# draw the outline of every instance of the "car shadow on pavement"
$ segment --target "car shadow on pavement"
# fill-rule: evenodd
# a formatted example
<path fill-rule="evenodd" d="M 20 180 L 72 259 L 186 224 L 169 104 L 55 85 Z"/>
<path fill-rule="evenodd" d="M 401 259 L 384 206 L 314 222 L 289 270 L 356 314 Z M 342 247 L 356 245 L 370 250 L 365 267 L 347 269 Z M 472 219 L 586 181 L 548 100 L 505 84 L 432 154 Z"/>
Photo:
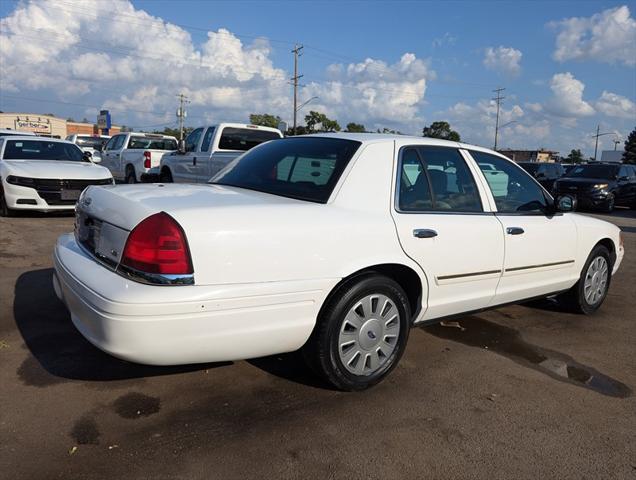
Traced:
<path fill-rule="evenodd" d="M 96 348 L 79 333 L 73 325 L 68 311 L 55 295 L 52 285 L 53 268 L 25 272 L 16 281 L 13 311 L 15 321 L 27 347 L 33 356 L 26 359 L 17 372 L 24 382 L 31 385 L 45 386 L 60 381 L 52 378 L 91 381 L 112 381 L 173 374 L 222 367 L 233 364 L 231 362 L 200 364 L 169 367 L 163 367 L 140 365 L 115 358 Z"/>
<path fill-rule="evenodd" d="M 274 376 L 299 384 L 325 390 L 336 390 L 334 387 L 312 372 L 305 362 L 300 351 L 296 351 L 288 353 L 248 360 L 248 363 Z"/>

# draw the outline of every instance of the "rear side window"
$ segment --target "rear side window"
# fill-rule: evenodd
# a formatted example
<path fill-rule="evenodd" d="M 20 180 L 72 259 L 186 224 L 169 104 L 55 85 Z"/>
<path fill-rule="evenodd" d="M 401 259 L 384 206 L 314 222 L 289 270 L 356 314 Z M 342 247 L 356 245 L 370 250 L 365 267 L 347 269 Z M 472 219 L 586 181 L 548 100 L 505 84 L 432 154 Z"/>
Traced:
<path fill-rule="evenodd" d="M 398 205 L 401 211 L 479 212 L 483 210 L 477 187 L 474 179 L 459 151 L 451 148 L 435 147 L 408 147 L 402 151 Z"/>
<path fill-rule="evenodd" d="M 143 149 L 166 150 L 177 150 L 177 145 L 176 140 L 172 139 L 161 139 L 142 137 L 131 137 L 128 147 L 130 149 Z"/>
<path fill-rule="evenodd" d="M 216 128 L 214 127 L 209 127 L 206 132 L 203 139 L 201 149 L 202 152 L 208 152 L 210 149 L 211 144 Z"/>
<path fill-rule="evenodd" d="M 219 149 L 242 151 L 246 151 L 261 143 L 271 140 L 282 138 L 278 133 L 264 130 L 251 129 L 243 128 L 225 127 L 222 132 L 219 144 Z"/>

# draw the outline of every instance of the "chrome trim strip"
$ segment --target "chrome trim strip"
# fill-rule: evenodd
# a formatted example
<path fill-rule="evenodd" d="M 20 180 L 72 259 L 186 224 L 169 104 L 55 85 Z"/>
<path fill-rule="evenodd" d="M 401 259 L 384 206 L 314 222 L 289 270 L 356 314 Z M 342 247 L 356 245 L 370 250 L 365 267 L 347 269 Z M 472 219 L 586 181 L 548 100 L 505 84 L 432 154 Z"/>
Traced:
<path fill-rule="evenodd" d="M 508 268 L 505 269 L 505 272 L 510 272 L 523 270 L 530 269 L 562 265 L 571 264 L 575 262 L 575 260 L 568 260 L 566 261 L 562 261 L 543 264 L 534 265 L 518 267 Z"/>
<path fill-rule="evenodd" d="M 446 280 L 459 278 L 466 277 L 470 277 L 483 275 L 487 275 L 501 273 L 500 269 L 494 270 L 475 272 L 468 273 L 462 274 L 456 274 L 440 276 L 435 277 L 438 280 Z"/>
<path fill-rule="evenodd" d="M 194 274 L 159 274 L 142 272 L 127 266 L 123 265 L 120 263 L 115 272 L 124 277 L 140 283 L 157 286 L 176 285 L 194 285 Z"/>

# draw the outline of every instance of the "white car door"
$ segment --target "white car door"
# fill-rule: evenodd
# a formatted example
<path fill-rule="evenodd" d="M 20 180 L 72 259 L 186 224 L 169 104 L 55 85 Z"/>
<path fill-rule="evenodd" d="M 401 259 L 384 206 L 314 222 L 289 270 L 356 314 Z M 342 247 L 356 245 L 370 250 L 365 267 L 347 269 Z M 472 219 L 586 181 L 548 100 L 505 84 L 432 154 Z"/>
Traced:
<path fill-rule="evenodd" d="M 175 157 L 171 163 L 173 164 L 172 173 L 173 181 L 180 183 L 198 183 L 198 174 L 199 168 L 197 163 L 202 154 L 198 150 L 204 128 L 197 128 L 188 135 L 185 140 L 185 153 L 182 154 L 175 151 Z"/>
<path fill-rule="evenodd" d="M 213 144 L 216 127 L 212 126 L 207 128 L 207 129 L 203 135 L 202 140 L 198 149 L 197 160 L 197 165 L 198 169 L 197 176 L 197 182 L 202 183 L 206 183 L 211 176 L 209 173 L 211 169 L 211 152 L 213 149 Z"/>
<path fill-rule="evenodd" d="M 483 183 L 476 181 L 475 175 L 479 175 L 474 165 L 468 163 L 457 148 L 407 145 L 399 150 L 395 199 L 395 206 L 392 213 L 401 244 L 406 254 L 419 264 L 425 272 L 428 282 L 428 306 L 422 320 L 427 320 L 484 308 L 493 300 L 501 275 L 504 256 L 504 240 L 500 223 L 490 211 Z"/>
<path fill-rule="evenodd" d="M 120 135 L 116 135 L 109 140 L 105 146 L 101 156 L 102 160 L 101 165 L 109 169 L 114 178 L 119 178 L 119 158 L 116 153 L 116 148 L 118 143 L 123 142 Z"/>
<path fill-rule="evenodd" d="M 569 214 L 551 212 L 552 198 L 535 180 L 520 167 L 507 159 L 483 152 L 470 150 L 470 154 L 480 168 L 488 164 L 504 174 L 499 176 L 508 180 L 504 189 L 500 183 L 495 184 L 492 175 L 484 175 L 484 183 L 490 184 L 489 201 L 493 204 L 505 238 L 505 252 L 504 271 L 497 289 L 495 304 L 507 303 L 551 293 L 569 288 L 576 280 L 579 275 L 575 267 L 575 256 L 577 249 L 577 237 L 576 226 Z"/>

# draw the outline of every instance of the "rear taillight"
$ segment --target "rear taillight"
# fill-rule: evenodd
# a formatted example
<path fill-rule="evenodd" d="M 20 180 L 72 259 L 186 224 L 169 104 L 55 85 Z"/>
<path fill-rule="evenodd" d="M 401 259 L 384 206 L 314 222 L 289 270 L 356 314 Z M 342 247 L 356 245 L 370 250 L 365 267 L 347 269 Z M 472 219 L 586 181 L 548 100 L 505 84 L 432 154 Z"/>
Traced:
<path fill-rule="evenodd" d="M 141 272 L 155 274 L 167 274 L 186 275 L 194 273 L 189 250 L 184 232 L 178 223 L 168 214 L 162 212 L 153 215 L 145 219 L 134 228 L 128 237 L 121 260 L 121 265 Z"/>
<path fill-rule="evenodd" d="M 151 168 L 151 152 L 145 151 L 144 154 L 144 168 Z"/>

